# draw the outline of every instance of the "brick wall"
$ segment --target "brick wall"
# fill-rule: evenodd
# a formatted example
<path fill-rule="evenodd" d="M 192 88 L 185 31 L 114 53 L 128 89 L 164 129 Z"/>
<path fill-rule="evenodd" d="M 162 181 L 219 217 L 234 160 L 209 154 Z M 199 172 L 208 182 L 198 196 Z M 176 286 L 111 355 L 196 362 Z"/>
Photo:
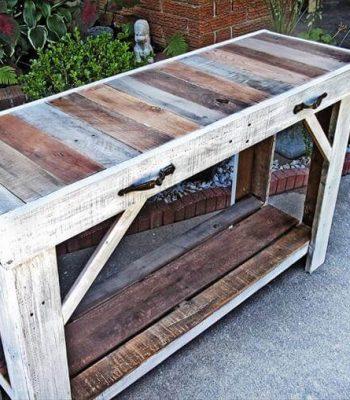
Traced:
<path fill-rule="evenodd" d="M 110 7 L 106 15 L 108 23 L 112 20 L 119 22 L 124 21 L 127 16 L 133 14 L 140 18 L 144 18 L 148 20 L 151 26 L 152 39 L 154 43 L 164 46 L 168 37 L 178 31 L 182 32 L 187 38 L 191 48 L 198 48 L 263 28 L 268 27 L 270 21 L 269 12 L 266 6 L 265 0 L 141 0 L 141 4 L 133 9 L 132 13 L 129 11 L 124 11 L 122 15 L 115 12 Z M 100 0 L 101 8 L 106 4 L 106 0 Z"/>

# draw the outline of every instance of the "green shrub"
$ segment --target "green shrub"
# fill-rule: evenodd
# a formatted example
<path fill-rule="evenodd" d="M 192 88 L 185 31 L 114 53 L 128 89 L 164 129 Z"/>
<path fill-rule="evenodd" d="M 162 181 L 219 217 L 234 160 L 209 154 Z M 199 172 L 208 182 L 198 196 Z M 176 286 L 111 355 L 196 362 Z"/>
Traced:
<path fill-rule="evenodd" d="M 129 70 L 135 67 L 134 55 L 130 48 L 130 44 L 117 39 L 113 39 L 110 34 L 102 34 L 96 37 L 89 37 L 84 41 L 79 33 L 76 29 L 73 34 L 67 34 L 60 42 L 52 44 L 44 51 L 39 51 L 38 59 L 32 61 L 29 73 L 21 77 L 24 92 L 32 99 L 37 99 L 43 97 L 114 75 L 121 72 Z"/>
<path fill-rule="evenodd" d="M 300 37 L 301 37 L 305 39 L 322 43 L 328 44 L 332 44 L 332 45 L 336 44 L 335 38 L 329 33 L 321 28 L 313 28 L 309 30 L 309 31 L 301 33 Z"/>
<path fill-rule="evenodd" d="M 177 32 L 171 36 L 168 40 L 166 48 L 165 47 L 164 52 L 167 56 L 172 57 L 177 56 L 183 54 L 187 52 L 189 48 L 189 46 L 185 38 L 180 32 Z"/>

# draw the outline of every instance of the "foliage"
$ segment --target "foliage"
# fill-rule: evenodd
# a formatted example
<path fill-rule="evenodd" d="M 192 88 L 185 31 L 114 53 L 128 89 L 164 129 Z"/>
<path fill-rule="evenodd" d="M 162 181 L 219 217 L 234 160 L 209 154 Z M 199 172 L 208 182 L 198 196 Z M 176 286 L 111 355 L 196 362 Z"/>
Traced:
<path fill-rule="evenodd" d="M 36 51 L 43 49 L 48 42 L 55 42 L 59 40 L 66 34 L 68 29 L 72 23 L 75 13 L 79 10 L 80 4 L 80 0 L 36 0 L 35 2 L 31 0 L 0 0 L 0 42 L 6 47 L 8 56 L 12 58 L 12 62 L 18 62 L 18 60 L 33 49 Z"/>
<path fill-rule="evenodd" d="M 102 34 L 96 37 L 89 37 L 84 41 L 76 28 L 73 34 L 67 34 L 60 42 L 49 45 L 46 51 L 40 50 L 38 58 L 32 62 L 29 73 L 21 78 L 24 92 L 32 99 L 37 99 L 94 81 L 131 69 L 135 66 L 134 55 L 128 43 L 117 39 L 113 39 L 110 34 Z"/>
<path fill-rule="evenodd" d="M 329 33 L 323 29 L 319 28 L 313 28 L 309 30 L 309 31 L 301 33 L 300 37 L 301 37 L 308 40 L 319 42 L 327 44 L 336 44 L 335 38 Z"/>
<path fill-rule="evenodd" d="M 285 34 L 291 34 L 294 30 L 296 26 L 301 13 L 302 8 L 304 1 L 302 0 L 265 0 L 270 10 L 273 28 L 277 32 Z"/>
<path fill-rule="evenodd" d="M 168 41 L 166 48 L 165 47 L 164 52 L 167 56 L 171 57 L 183 54 L 187 52 L 189 48 L 189 46 L 185 38 L 180 32 L 177 32 L 171 36 Z"/>
<path fill-rule="evenodd" d="M 17 83 L 17 75 L 15 69 L 9 66 L 4 66 L 0 67 L 0 85 L 12 85 Z"/>

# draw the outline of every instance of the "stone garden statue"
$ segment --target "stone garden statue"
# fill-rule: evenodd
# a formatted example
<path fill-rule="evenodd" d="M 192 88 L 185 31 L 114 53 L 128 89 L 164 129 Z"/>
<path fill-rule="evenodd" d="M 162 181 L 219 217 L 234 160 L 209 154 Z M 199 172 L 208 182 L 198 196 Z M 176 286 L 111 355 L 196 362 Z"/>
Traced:
<path fill-rule="evenodd" d="M 147 60 L 150 64 L 154 61 L 153 56 L 154 53 L 151 45 L 150 36 L 150 30 L 148 22 L 141 19 L 136 21 L 134 26 L 135 38 L 135 45 L 134 50 L 136 61 L 139 62 Z"/>

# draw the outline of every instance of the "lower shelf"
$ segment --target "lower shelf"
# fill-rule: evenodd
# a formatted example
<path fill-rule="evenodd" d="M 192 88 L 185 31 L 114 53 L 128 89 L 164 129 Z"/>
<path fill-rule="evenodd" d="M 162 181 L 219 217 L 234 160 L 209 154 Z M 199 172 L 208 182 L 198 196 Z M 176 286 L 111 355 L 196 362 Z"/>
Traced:
<path fill-rule="evenodd" d="M 239 222 L 228 224 L 192 249 L 183 249 L 182 255 L 169 262 L 143 279 L 128 286 L 101 303 L 94 306 L 68 325 L 66 331 L 68 351 L 72 381 L 72 391 L 74 399 L 111 398 L 149 371 L 210 326 L 306 254 L 310 236 L 310 229 L 303 225 L 299 225 L 297 220 L 270 206 L 265 206 L 249 215 Z"/>

